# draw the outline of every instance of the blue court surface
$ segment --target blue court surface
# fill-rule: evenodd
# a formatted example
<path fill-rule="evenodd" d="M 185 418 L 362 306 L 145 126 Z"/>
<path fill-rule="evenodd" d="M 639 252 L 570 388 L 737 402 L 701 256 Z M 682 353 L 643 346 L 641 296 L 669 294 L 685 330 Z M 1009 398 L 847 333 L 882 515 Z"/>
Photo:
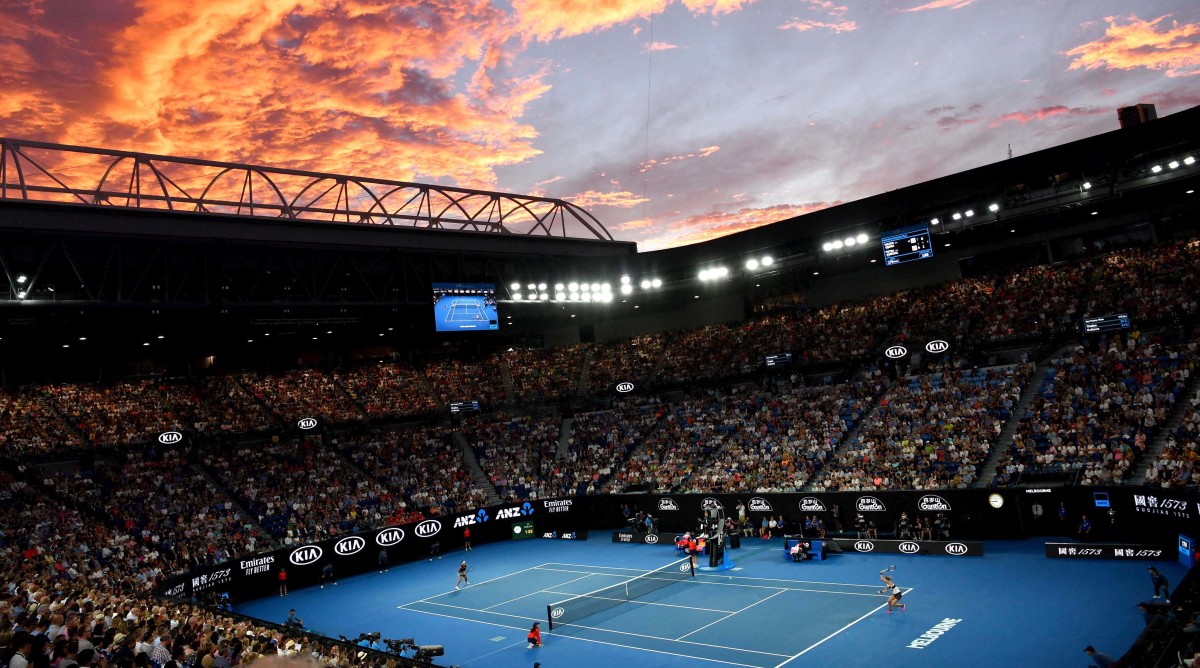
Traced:
<path fill-rule="evenodd" d="M 446 646 L 438 665 L 529 668 L 536 659 L 546 668 L 615 665 L 649 667 L 745 666 L 751 668 L 815 665 L 964 666 L 1087 666 L 1086 644 L 1118 656 L 1130 646 L 1144 625 L 1136 604 L 1153 594 L 1146 566 L 1157 565 L 1174 585 L 1186 570 L 1177 563 L 1051 560 L 1044 557 L 1044 540 L 987 542 L 983 558 L 854 554 L 833 555 L 824 561 L 795 563 L 783 559 L 782 540 L 750 539 L 729 553 L 737 568 L 675 583 L 549 632 L 546 605 L 621 582 L 676 560 L 673 546 L 613 544 L 600 532 L 590 541 L 537 540 L 483 545 L 468 553 L 457 551 L 432 562 L 421 561 L 343 580 L 338 584 L 240 604 L 237 612 L 281 623 L 293 607 L 311 630 L 335 637 L 377 631 L 392 639 L 415 637 L 418 644 Z M 906 592 L 907 611 L 887 613 L 878 570 L 895 563 L 894 579 Z M 472 565 L 472 585 L 455 592 L 456 567 L 463 557 Z M 541 621 L 544 647 L 528 650 L 525 637 L 533 621 Z"/>
<path fill-rule="evenodd" d="M 488 301 L 482 296 L 461 295 L 457 296 L 443 296 L 434 305 L 435 320 L 438 331 L 448 331 L 478 329 L 498 329 L 498 314 L 496 304 Z"/>

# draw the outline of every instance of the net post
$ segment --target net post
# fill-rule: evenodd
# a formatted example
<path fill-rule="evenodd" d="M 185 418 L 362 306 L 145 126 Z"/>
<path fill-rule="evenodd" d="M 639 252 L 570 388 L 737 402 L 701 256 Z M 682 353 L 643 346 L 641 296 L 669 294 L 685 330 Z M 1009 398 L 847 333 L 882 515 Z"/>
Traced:
<path fill-rule="evenodd" d="M 548 631 L 554 631 L 553 609 L 553 605 L 547 605 L 547 611 Z"/>

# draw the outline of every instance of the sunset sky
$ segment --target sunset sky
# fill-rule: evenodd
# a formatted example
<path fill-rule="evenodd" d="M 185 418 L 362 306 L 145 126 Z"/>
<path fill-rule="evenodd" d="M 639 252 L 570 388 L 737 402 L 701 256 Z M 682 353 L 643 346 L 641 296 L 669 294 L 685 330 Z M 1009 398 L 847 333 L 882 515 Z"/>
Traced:
<path fill-rule="evenodd" d="M 1023 154 L 1117 128 L 1116 108 L 1139 102 L 1156 103 L 1160 117 L 1200 104 L 1200 4 L 1194 0 L 562 0 L 429 0 L 0 0 L 0 136 L 489 189 L 567 199 L 591 211 L 619 239 L 637 241 L 642 251 L 693 243 L 967 169 Z"/>

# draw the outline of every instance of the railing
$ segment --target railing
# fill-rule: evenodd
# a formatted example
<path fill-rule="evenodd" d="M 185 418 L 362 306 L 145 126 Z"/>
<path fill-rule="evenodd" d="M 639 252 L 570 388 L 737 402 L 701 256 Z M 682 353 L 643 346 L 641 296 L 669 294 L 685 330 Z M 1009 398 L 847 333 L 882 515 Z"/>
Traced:
<path fill-rule="evenodd" d="M 372 178 L 46 143 L 14 139 L 0 139 L 0 200 L 216 214 L 260 220 L 269 219 L 363 225 L 382 225 L 442 230 L 610 240 L 614 238 L 591 213 L 564 200 Z"/>

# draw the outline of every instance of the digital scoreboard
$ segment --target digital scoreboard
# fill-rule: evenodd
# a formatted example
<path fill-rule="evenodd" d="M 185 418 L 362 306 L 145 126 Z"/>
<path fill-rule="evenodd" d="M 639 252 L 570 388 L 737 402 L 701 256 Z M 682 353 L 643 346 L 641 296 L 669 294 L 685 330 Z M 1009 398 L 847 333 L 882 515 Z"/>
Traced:
<path fill-rule="evenodd" d="M 887 231 L 881 234 L 881 241 L 886 267 L 916 260 L 933 258 L 933 254 L 931 238 L 928 226 L 921 224 Z"/>
<path fill-rule="evenodd" d="M 1127 314 L 1122 313 L 1102 316 L 1090 317 L 1083 318 L 1083 331 L 1085 334 L 1127 329 L 1131 328 L 1131 321 Z"/>
<path fill-rule="evenodd" d="M 470 413 L 477 413 L 480 409 L 478 401 L 454 401 L 449 404 L 451 414 Z"/>
<path fill-rule="evenodd" d="M 765 366 L 768 368 L 774 368 L 790 366 L 792 362 L 792 353 L 780 353 L 782 354 L 777 354 L 765 356 Z"/>

